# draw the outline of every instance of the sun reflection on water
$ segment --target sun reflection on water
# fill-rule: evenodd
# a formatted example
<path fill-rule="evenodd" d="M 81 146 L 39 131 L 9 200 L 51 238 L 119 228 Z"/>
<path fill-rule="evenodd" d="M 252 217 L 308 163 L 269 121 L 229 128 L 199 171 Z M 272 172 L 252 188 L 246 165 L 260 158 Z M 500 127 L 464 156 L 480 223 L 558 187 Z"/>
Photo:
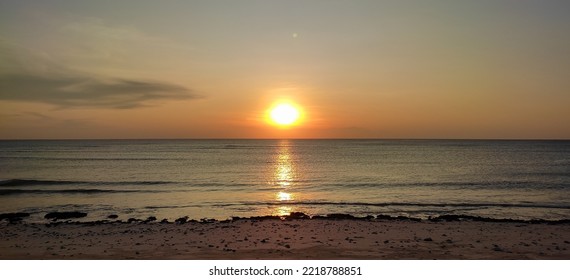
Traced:
<path fill-rule="evenodd" d="M 280 142 L 278 148 L 278 154 L 276 158 L 274 175 L 274 179 L 277 186 L 281 187 L 282 189 L 286 189 L 292 186 L 294 179 L 295 175 L 295 171 L 290 149 L 289 141 L 285 141 Z"/>
<path fill-rule="evenodd" d="M 292 212 L 294 212 L 293 207 L 287 206 L 278 206 L 280 207 L 276 207 L 272 212 L 271 215 L 278 216 L 286 216 L 290 214 Z"/>
<path fill-rule="evenodd" d="M 278 190 L 274 196 L 276 201 L 285 203 L 290 202 L 295 200 L 296 196 L 291 190 L 294 186 L 295 173 L 294 162 L 292 159 L 290 148 L 290 143 L 286 139 L 278 143 L 278 155 L 276 156 L 274 178 L 275 185 Z M 282 216 L 287 215 L 293 211 L 292 207 L 284 205 L 281 205 L 272 211 L 274 215 Z"/>
<path fill-rule="evenodd" d="M 278 192 L 276 196 L 277 196 L 277 200 L 282 201 L 288 201 L 292 200 L 292 194 L 290 193 L 282 192 Z"/>
<path fill-rule="evenodd" d="M 275 174 L 275 181 L 277 185 L 283 188 L 286 188 L 291 186 L 294 177 L 294 173 L 292 161 L 289 149 L 287 142 L 281 142 L 279 148 L 279 153 L 277 157 L 276 163 Z"/>

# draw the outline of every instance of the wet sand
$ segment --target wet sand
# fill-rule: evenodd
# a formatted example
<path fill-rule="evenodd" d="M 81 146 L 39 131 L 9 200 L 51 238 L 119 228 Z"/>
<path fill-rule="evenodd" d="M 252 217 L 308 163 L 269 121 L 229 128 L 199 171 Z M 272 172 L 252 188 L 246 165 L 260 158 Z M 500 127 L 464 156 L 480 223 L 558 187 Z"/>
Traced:
<path fill-rule="evenodd" d="M 21 223 L 11 224 L 4 222 L 0 224 L 0 259 L 570 259 L 570 223 L 559 224 L 506 222 L 464 221 L 359 220 L 331 220 L 309 219 L 287 220 L 263 219 L 265 220 L 241 219 L 233 221 L 203 223 L 191 222 L 181 224 L 152 222 L 76 223 L 41 224 Z"/>

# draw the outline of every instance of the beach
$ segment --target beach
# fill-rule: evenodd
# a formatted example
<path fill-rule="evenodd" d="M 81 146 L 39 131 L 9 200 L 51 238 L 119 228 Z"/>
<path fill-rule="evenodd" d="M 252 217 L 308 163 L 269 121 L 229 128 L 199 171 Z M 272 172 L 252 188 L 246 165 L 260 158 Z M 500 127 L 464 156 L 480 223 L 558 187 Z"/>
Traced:
<path fill-rule="evenodd" d="M 291 219 L 280 217 L 267 217 L 218 221 L 210 220 L 169 223 L 135 220 L 128 222 L 111 221 L 91 222 L 12 223 L 3 222 L 0 226 L 0 259 L 174 259 L 268 259 L 427 259 L 570 259 L 570 224 L 566 221 L 555 222 L 483 221 L 458 219 L 453 221 L 439 220 L 382 219 L 307 219 Z"/>
<path fill-rule="evenodd" d="M 331 259 L 570 259 L 570 179 L 569 175 L 570 141 L 372 140 L 228 140 L 86 140 L 54 141 L 0 141 L 0 153 L 5 175 L 0 180 L 0 259 Z"/>

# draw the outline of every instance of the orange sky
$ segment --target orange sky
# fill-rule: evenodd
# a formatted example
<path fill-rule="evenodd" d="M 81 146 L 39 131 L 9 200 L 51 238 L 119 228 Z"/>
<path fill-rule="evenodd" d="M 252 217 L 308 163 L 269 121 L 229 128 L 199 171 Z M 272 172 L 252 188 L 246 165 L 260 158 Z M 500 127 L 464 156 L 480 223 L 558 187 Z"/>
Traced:
<path fill-rule="evenodd" d="M 473 1 L 466 3 L 443 1 L 231 1 L 170 2 L 140 1 L 133 3 L 62 1 L 30 3 L 15 1 L 0 5 L 0 139 L 125 138 L 463 138 L 570 139 L 570 78 L 570 34 L 569 3 L 565 1 Z M 265 119 L 267 110 L 279 100 L 290 100 L 303 110 L 303 118 L 296 126 L 288 128 L 273 126 Z"/>

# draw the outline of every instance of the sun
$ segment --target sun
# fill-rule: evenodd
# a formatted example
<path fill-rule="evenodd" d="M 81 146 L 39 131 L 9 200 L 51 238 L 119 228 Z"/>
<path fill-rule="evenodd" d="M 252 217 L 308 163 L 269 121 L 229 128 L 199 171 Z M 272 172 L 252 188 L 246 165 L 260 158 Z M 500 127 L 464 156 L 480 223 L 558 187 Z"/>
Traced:
<path fill-rule="evenodd" d="M 296 121 L 298 121 L 300 114 L 299 110 L 294 106 L 288 103 L 280 103 L 271 109 L 270 113 L 270 117 L 273 122 L 279 125 L 286 126 L 294 125 Z"/>

